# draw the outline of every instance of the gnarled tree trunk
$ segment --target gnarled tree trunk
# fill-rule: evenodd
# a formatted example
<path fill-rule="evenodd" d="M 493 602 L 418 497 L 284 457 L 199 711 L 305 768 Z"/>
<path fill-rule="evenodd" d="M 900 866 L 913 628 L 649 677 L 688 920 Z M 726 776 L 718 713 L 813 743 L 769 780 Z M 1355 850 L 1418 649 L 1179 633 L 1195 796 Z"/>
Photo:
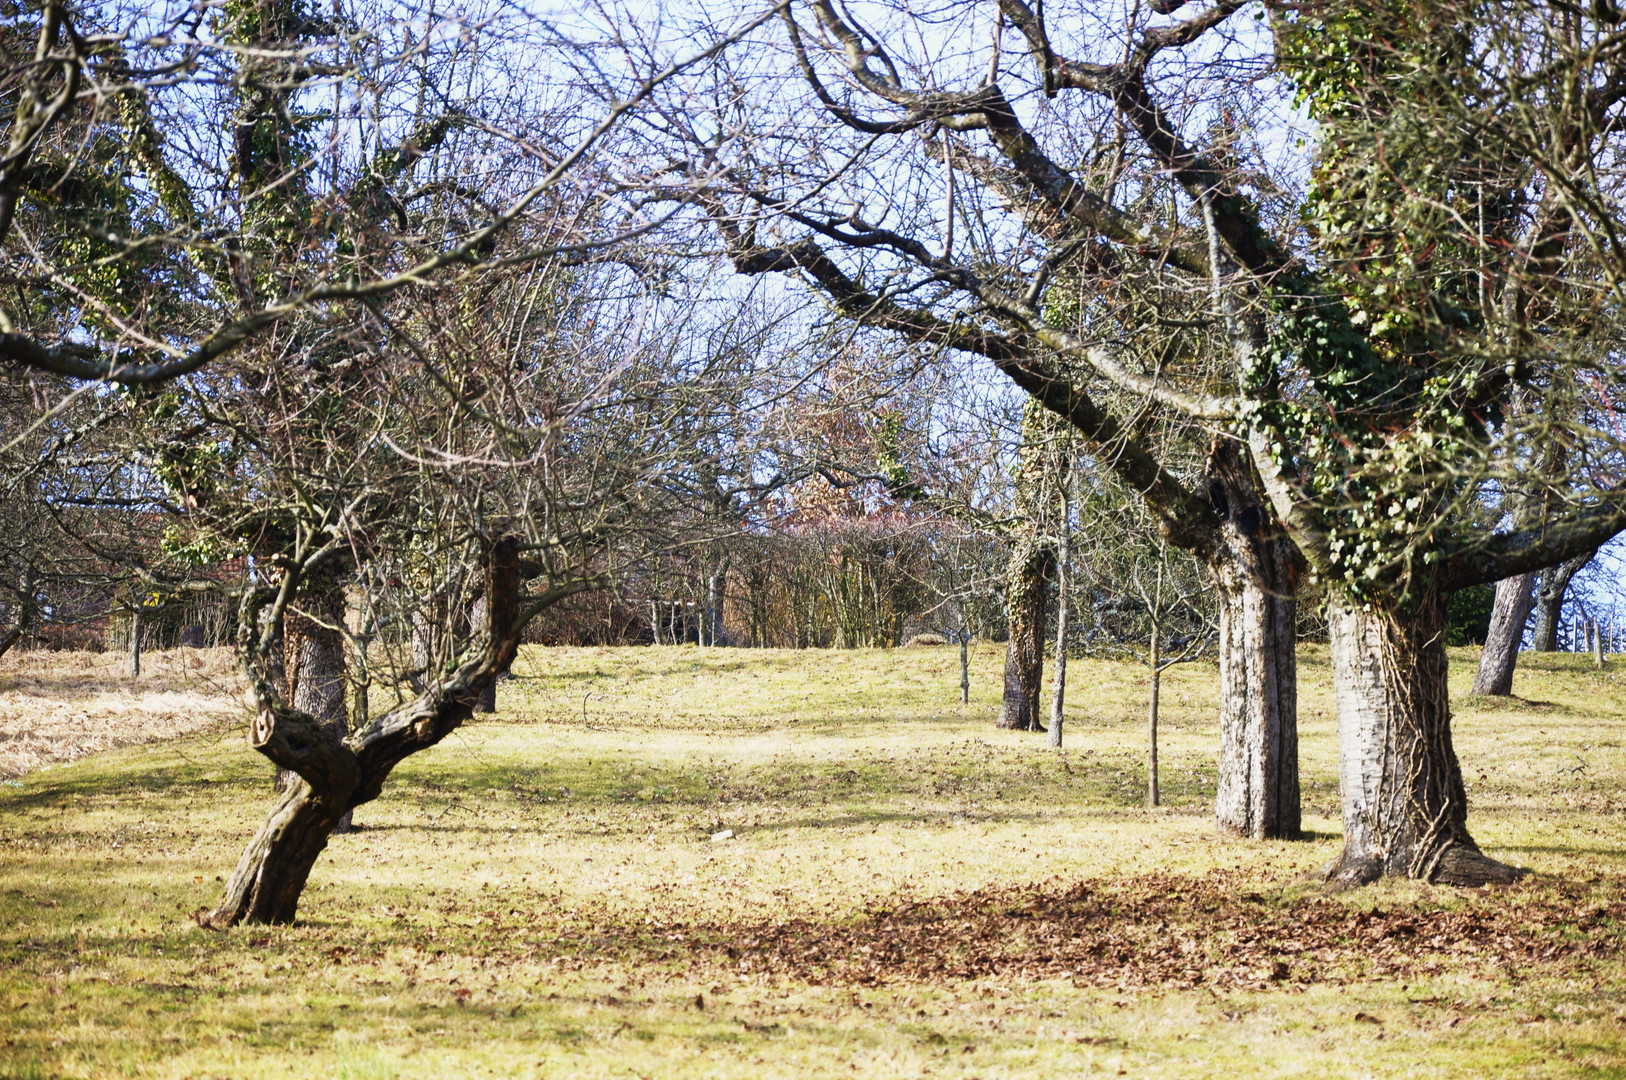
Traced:
<path fill-rule="evenodd" d="M 344 740 L 306 713 L 289 706 L 258 663 L 244 663 L 255 715 L 250 730 L 250 744 L 278 765 L 299 774 L 246 849 L 216 910 L 197 916 L 201 924 L 223 929 L 241 922 L 284 923 L 294 920 L 301 891 L 336 822 L 348 811 L 377 797 L 394 766 L 411 754 L 436 744 L 469 717 L 482 692 L 514 659 L 523 625 L 519 615 L 518 541 L 504 539 L 491 547 L 485 580 L 490 631 L 446 678 L 432 678 L 422 696 L 396 707 Z M 530 604 L 530 613 L 587 587 L 583 581 L 552 588 Z"/>
<path fill-rule="evenodd" d="M 1471 692 L 1476 695 L 1507 696 L 1511 694 L 1511 686 L 1519 648 L 1534 601 L 1532 590 L 1537 574 L 1529 573 L 1505 579 L 1497 583 L 1491 621 Z"/>
<path fill-rule="evenodd" d="M 1596 551 L 1589 551 L 1541 571 L 1534 602 L 1536 619 L 1533 635 L 1533 649 L 1540 652 L 1554 652 L 1558 650 L 1558 634 L 1563 601 L 1569 585 L 1574 576 L 1595 555 Z"/>
<path fill-rule="evenodd" d="M 1003 700 L 997 723 L 1001 729 L 1041 730 L 1040 716 L 1048 585 L 1055 566 L 1054 551 L 1041 538 L 1031 537 L 1022 542 L 1013 553 L 1007 588 L 1009 641 L 1005 666 Z"/>
<path fill-rule="evenodd" d="M 1297 839 L 1302 830 L 1296 716 L 1296 596 L 1300 556 L 1263 508 L 1250 468 L 1230 440 L 1215 440 L 1208 463 L 1207 501 L 1224 518 L 1218 543 L 1207 559 L 1218 595 L 1221 741 L 1216 794 L 1216 820 L 1221 833 L 1258 839 Z"/>
<path fill-rule="evenodd" d="M 346 707 L 347 667 L 345 639 L 340 628 L 345 617 L 347 603 L 342 583 L 326 577 L 311 583 L 312 587 L 302 596 L 298 607 L 290 610 L 284 620 L 285 697 L 293 709 L 306 714 L 340 741 L 350 732 Z M 288 769 L 277 770 L 276 791 L 287 792 L 298 776 Z M 351 816 L 347 811 L 335 822 L 334 831 L 347 833 L 352 828 Z"/>
<path fill-rule="evenodd" d="M 294 920 L 298 902 L 314 864 L 342 820 L 353 811 L 349 798 L 354 789 L 354 776 L 331 777 L 319 792 L 298 775 L 290 772 L 292 778 L 283 790 L 275 808 L 250 842 L 227 885 L 225 898 L 215 910 L 199 920 L 220 929 L 238 923 L 288 923 Z"/>
<path fill-rule="evenodd" d="M 1466 827 L 1467 799 L 1451 737 L 1445 643 L 1447 609 L 1444 597 L 1432 589 L 1406 610 L 1362 609 L 1346 599 L 1335 600 L 1328 611 L 1338 713 L 1340 778 L 1345 844 L 1342 856 L 1329 872 L 1329 885 L 1349 888 L 1391 875 L 1466 886 L 1512 882 L 1520 872 L 1482 855 Z"/>

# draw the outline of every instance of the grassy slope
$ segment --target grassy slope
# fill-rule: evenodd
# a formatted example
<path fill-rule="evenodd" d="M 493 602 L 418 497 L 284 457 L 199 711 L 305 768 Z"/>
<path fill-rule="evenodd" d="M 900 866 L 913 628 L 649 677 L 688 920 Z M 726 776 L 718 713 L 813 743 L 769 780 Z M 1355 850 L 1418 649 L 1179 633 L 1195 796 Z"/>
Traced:
<path fill-rule="evenodd" d="M 187 914 L 210 903 L 269 801 L 269 769 L 232 731 L 111 752 L 0 784 L 0 1077 L 129 1075 L 174 1077 L 749 1076 L 1389 1076 L 1626 1076 L 1626 973 L 1617 954 L 1626 853 L 1626 663 L 1599 674 L 1575 656 L 1525 658 L 1510 707 L 1458 699 L 1457 738 L 1482 847 L 1538 871 L 1531 884 L 1490 896 L 1391 884 L 1328 904 L 1297 882 L 1337 852 L 1335 750 L 1325 651 L 1301 656 L 1301 751 L 1309 842 L 1254 845 L 1215 839 L 1209 816 L 1216 746 L 1212 667 L 1177 668 L 1164 682 L 1164 810 L 1143 811 L 1141 683 L 1134 667 L 1074 662 L 1065 753 L 993 727 L 1000 654 L 989 646 L 976 651 L 972 705 L 960 707 L 953 651 L 806 653 L 659 649 L 527 651 L 498 713 L 402 767 L 381 799 L 357 814 L 367 831 L 335 840 L 315 871 L 298 926 L 214 934 L 192 927 Z M 1260 917 L 1314 924 L 1353 907 L 1413 920 L 1422 931 L 1386 940 L 1396 962 L 1373 967 L 1337 933 L 1309 949 L 1281 940 L 1276 976 L 1220 967 L 1221 916 L 1195 902 L 1155 916 L 1116 895 L 1054 948 L 1109 935 L 1071 975 L 1020 964 L 1041 924 L 970 922 L 1012 884 L 1053 893 L 1082 878 L 1106 890 L 1139 882 L 1157 893 L 1246 892 Z M 869 967 L 853 933 L 906 924 L 904 901 L 935 899 L 968 912 L 923 932 L 971 935 L 945 949 L 954 958 L 988 947 L 1015 957 L 973 975 Z M 1164 939 L 1190 956 L 1191 978 L 1135 975 Z M 1428 944 L 1431 925 L 1501 918 L 1498 933 Z M 1473 654 L 1457 654 L 1452 688 L 1465 693 Z M 803 963 L 808 942 L 828 939 L 831 963 Z"/>

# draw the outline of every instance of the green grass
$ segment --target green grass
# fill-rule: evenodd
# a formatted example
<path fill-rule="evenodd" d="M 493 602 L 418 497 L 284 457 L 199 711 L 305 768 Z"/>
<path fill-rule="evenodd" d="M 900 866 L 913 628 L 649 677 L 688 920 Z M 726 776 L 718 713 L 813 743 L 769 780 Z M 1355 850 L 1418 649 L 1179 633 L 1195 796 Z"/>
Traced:
<path fill-rule="evenodd" d="M 1213 667 L 1175 668 L 1163 684 L 1164 808 L 1143 810 L 1143 674 L 1131 665 L 1072 663 L 1066 751 L 993 728 L 1001 653 L 985 645 L 976 649 L 972 704 L 959 705 L 956 650 L 788 653 L 683 648 L 527 650 L 497 714 L 401 766 L 382 798 L 357 813 L 366 830 L 334 841 L 316 868 L 296 926 L 204 932 L 189 914 L 211 904 L 270 798 L 270 770 L 234 730 L 106 753 L 0 784 L 0 1077 L 789 1077 L 1626 1076 L 1626 974 L 1619 955 L 1626 876 L 1626 661 L 1599 674 L 1584 657 L 1523 657 L 1512 703 L 1456 699 L 1456 741 L 1472 798 L 1471 828 L 1487 852 L 1536 871 L 1516 889 L 1474 894 L 1399 882 L 1328 900 L 1304 880 L 1338 852 L 1336 749 L 1325 650 L 1301 653 L 1301 720 L 1307 842 L 1254 844 L 1216 839 L 1210 817 L 1216 746 Z M 1465 694 L 1475 654 L 1454 652 L 1453 690 Z"/>

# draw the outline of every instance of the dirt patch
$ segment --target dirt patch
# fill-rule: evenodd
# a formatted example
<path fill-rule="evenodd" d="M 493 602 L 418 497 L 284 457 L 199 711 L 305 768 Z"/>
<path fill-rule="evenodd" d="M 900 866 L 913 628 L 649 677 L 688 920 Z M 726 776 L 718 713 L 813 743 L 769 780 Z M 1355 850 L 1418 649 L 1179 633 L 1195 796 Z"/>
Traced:
<path fill-rule="evenodd" d="M 1620 951 L 1626 909 L 1618 883 L 1553 881 L 1473 894 L 1441 889 L 1439 901 L 1365 910 L 1317 893 L 1290 900 L 1249 892 L 1227 872 L 1192 878 L 1156 875 L 1119 885 L 1099 882 L 984 890 L 876 910 L 843 924 L 800 918 L 720 926 L 668 924 L 617 932 L 602 925 L 579 938 L 567 932 L 554 939 L 566 964 L 614 951 L 632 959 L 687 962 L 743 975 L 767 974 L 819 985 L 869 986 L 902 982 L 931 983 L 1068 979 L 1077 985 L 1124 989 L 1257 989 L 1317 983 L 1338 984 L 1476 968 L 1488 974 L 1527 973 L 1538 968 L 1576 969 Z"/>
<path fill-rule="evenodd" d="M 143 656 L 141 677 L 135 681 L 122 676 L 123 657 L 110 653 L 13 651 L 0 660 L 0 777 L 14 777 L 53 762 L 68 761 L 115 747 L 188 735 L 241 718 L 241 687 L 231 650 L 223 649 L 179 649 Z"/>

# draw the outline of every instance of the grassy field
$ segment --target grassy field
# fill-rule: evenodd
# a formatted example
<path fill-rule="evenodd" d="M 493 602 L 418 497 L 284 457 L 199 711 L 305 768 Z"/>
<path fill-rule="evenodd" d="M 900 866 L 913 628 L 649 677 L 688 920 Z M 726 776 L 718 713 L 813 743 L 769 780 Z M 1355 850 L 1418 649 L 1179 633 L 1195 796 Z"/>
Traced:
<path fill-rule="evenodd" d="M 1456 699 L 1456 740 L 1472 798 L 1471 827 L 1487 852 L 1535 871 L 1515 889 L 1475 893 L 1396 883 L 1329 899 L 1305 879 L 1339 851 L 1334 732 L 1325 650 L 1301 653 L 1301 728 L 1308 841 L 1256 844 L 1216 839 L 1210 817 L 1216 746 L 1213 667 L 1176 668 L 1164 681 L 1164 808 L 1143 810 L 1142 675 L 1133 666 L 1074 662 L 1065 751 L 993 727 L 1001 654 L 977 648 L 970 706 L 959 705 L 954 651 L 772 652 L 682 649 L 529 649 L 502 690 L 499 711 L 401 767 L 382 798 L 358 812 L 363 832 L 335 839 L 316 868 L 296 926 L 213 933 L 194 926 L 270 802 L 270 767 L 244 745 L 240 722 L 144 746 L 129 746 L 0 781 L 0 1077 L 944 1077 L 1626 1077 L 1626 817 L 1626 659 L 1599 673 L 1577 656 L 1524 657 L 1511 704 Z M 0 662 L 0 702 L 18 678 L 48 697 L 40 671 Z M 1453 690 L 1465 695 L 1474 655 L 1454 654 Z"/>

